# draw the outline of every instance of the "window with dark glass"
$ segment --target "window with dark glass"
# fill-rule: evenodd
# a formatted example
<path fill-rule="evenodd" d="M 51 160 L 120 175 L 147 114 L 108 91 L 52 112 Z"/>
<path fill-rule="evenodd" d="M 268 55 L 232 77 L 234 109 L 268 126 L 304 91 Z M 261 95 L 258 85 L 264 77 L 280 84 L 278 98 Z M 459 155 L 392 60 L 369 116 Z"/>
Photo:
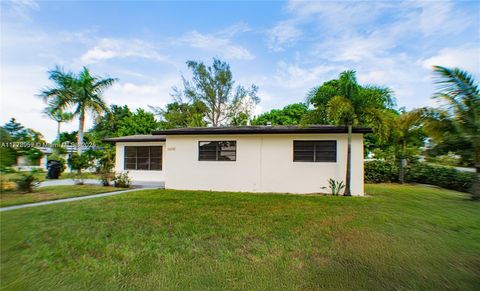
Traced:
<path fill-rule="evenodd" d="M 162 170 L 162 146 L 125 146 L 125 155 L 124 168 L 127 170 Z"/>
<path fill-rule="evenodd" d="M 294 153 L 293 162 L 336 162 L 337 150 L 337 141 L 329 141 L 323 140 L 321 141 L 294 141 Z"/>
<path fill-rule="evenodd" d="M 199 161 L 236 161 L 236 141 L 199 141 Z"/>

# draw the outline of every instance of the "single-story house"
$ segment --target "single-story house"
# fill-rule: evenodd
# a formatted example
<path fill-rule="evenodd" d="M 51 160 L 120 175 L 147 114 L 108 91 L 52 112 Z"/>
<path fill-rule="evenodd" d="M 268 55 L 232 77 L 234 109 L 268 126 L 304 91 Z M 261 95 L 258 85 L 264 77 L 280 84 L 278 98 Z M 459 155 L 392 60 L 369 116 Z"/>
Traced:
<path fill-rule="evenodd" d="M 327 181 L 331 178 L 338 181 L 345 181 L 347 150 L 347 128 L 338 126 L 323 126 L 318 125 L 305 127 L 293 126 L 262 126 L 183 128 L 156 131 L 149 135 L 137 135 L 106 139 L 116 144 L 116 172 L 128 171 L 131 178 L 137 181 L 164 181 L 166 189 L 229 191 L 295 193 L 303 194 L 310 193 L 329 192 Z M 353 128 L 352 145 L 352 158 L 351 187 L 353 195 L 364 195 L 363 179 L 364 175 L 363 162 L 363 134 L 371 132 L 371 128 Z"/>

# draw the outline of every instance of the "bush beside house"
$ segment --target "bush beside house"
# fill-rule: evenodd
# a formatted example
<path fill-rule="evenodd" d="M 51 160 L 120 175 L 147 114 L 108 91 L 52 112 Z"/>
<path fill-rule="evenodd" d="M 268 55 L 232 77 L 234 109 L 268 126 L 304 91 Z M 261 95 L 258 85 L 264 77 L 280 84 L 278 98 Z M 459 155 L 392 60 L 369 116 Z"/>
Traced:
<path fill-rule="evenodd" d="M 405 176 L 406 182 L 428 184 L 463 192 L 467 192 L 471 189 L 475 175 L 475 173 L 459 171 L 450 167 L 435 166 L 417 162 L 418 163 L 413 163 L 407 167 Z M 393 162 L 376 160 L 365 162 L 365 183 L 398 182 L 399 166 Z"/>

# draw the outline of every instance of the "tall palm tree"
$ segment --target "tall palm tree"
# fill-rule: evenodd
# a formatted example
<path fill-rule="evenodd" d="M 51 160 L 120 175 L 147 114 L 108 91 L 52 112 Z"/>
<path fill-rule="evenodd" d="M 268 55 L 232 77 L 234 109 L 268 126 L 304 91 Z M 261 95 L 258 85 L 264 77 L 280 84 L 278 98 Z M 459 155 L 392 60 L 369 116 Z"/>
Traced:
<path fill-rule="evenodd" d="M 311 91 L 308 97 L 309 100 L 320 112 L 321 119 L 330 123 L 346 126 L 348 135 L 347 150 L 347 163 L 346 167 L 345 196 L 351 196 L 351 143 L 353 126 L 360 125 L 368 125 L 374 128 L 374 130 L 380 133 L 386 132 L 386 123 L 385 116 L 387 116 L 386 112 L 394 105 L 394 101 L 388 88 L 384 88 L 372 86 L 363 87 L 358 84 L 355 71 L 350 70 L 341 73 L 338 79 L 329 81 Z"/>
<path fill-rule="evenodd" d="M 478 85 L 472 76 L 467 72 L 457 68 L 447 68 L 440 66 L 434 66 L 435 80 L 438 90 L 434 98 L 445 101 L 447 105 L 446 112 L 449 117 L 451 125 L 448 129 L 471 144 L 476 171 L 476 178 L 471 189 L 472 199 L 476 200 L 480 200 L 480 91 Z"/>
<path fill-rule="evenodd" d="M 66 72 L 58 66 L 49 72 L 49 79 L 55 83 L 57 87 L 45 89 L 40 95 L 47 101 L 54 105 L 54 110 L 65 110 L 73 107 L 73 116 L 79 118 L 79 126 L 77 142 L 77 151 L 81 155 L 84 135 L 85 118 L 88 112 L 97 117 L 102 113 L 108 111 L 108 107 L 104 101 L 102 96 L 105 89 L 111 86 L 117 79 L 111 78 L 103 78 L 92 76 L 86 67 L 78 74 L 74 74 L 70 72 Z"/>
<path fill-rule="evenodd" d="M 400 148 L 400 156 L 399 179 L 399 183 L 404 183 L 405 169 L 406 163 L 407 149 L 407 145 L 418 135 L 421 128 L 424 117 L 424 109 L 415 109 L 415 110 L 404 112 L 396 118 L 395 123 L 396 135 L 395 139 L 396 143 Z"/>
<path fill-rule="evenodd" d="M 45 108 L 44 112 L 48 117 L 57 122 L 57 139 L 60 140 L 61 127 L 61 123 L 64 122 L 71 121 L 73 118 L 73 114 L 69 112 L 63 112 L 62 110 L 58 110 L 54 104 L 50 104 Z"/>

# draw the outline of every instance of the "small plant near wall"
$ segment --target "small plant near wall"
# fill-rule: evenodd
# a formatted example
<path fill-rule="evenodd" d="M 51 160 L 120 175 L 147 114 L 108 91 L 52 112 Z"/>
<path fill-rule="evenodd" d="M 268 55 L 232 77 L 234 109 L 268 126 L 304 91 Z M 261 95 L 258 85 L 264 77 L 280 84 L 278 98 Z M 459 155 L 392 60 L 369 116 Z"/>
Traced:
<path fill-rule="evenodd" d="M 114 186 L 116 187 L 125 188 L 129 188 L 131 183 L 131 180 L 129 176 L 128 175 L 128 171 L 126 172 L 122 172 L 116 175 L 114 179 L 113 178 Z"/>
<path fill-rule="evenodd" d="M 102 157 L 99 158 L 99 161 L 97 167 L 97 172 L 98 172 L 100 176 L 100 180 L 103 186 L 110 186 L 110 181 L 112 181 L 115 177 L 115 173 L 113 172 L 114 164 L 114 152 L 112 155 L 112 152 L 107 150 Z"/>
<path fill-rule="evenodd" d="M 20 175 L 15 181 L 17 186 L 17 190 L 20 192 L 25 193 L 29 193 L 33 192 L 33 189 L 39 186 L 39 181 L 36 175 L 37 171 L 33 170 L 33 171 L 22 173 Z"/>
<path fill-rule="evenodd" d="M 333 196 L 338 196 L 341 191 L 345 188 L 344 182 L 342 181 L 337 181 L 331 178 L 328 181 L 330 190 Z"/>
<path fill-rule="evenodd" d="M 85 170 L 92 166 L 92 161 L 90 156 L 85 153 L 84 153 L 80 155 L 76 153 L 73 153 L 68 160 L 69 165 L 72 170 L 76 171 L 76 173 L 73 178 L 76 185 L 83 185 L 84 183 L 85 176 L 82 172 L 82 170 Z"/>

